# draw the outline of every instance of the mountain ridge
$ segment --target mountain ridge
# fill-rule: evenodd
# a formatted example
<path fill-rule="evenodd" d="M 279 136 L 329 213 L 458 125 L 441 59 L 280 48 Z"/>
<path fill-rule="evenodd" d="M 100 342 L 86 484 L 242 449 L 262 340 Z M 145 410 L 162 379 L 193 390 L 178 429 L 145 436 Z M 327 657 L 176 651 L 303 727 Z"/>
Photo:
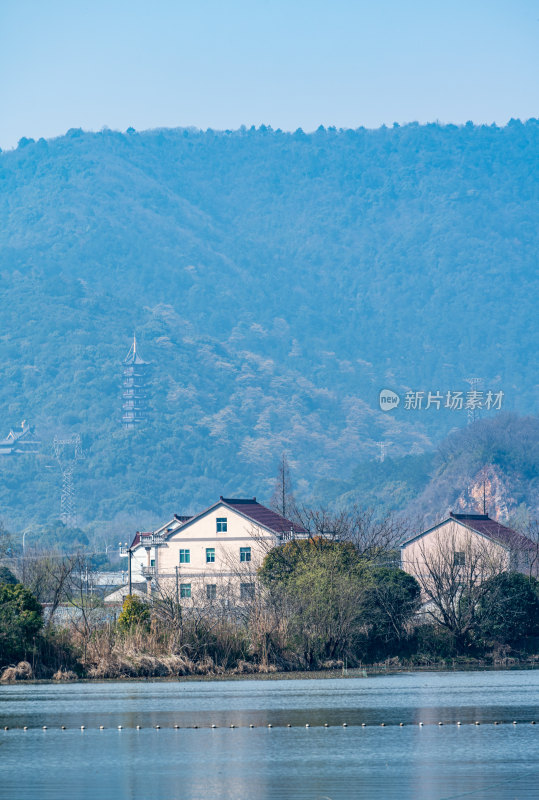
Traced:
<path fill-rule="evenodd" d="M 80 520 L 98 525 L 136 512 L 153 518 L 165 504 L 178 510 L 207 503 L 220 494 L 269 494 L 280 452 L 288 453 L 301 496 L 309 497 L 317 480 L 349 473 L 359 460 L 376 457 L 379 441 L 388 441 L 395 455 L 430 449 L 453 427 L 466 424 L 466 414 L 396 411 L 386 415 L 377 408 L 379 390 L 466 390 L 465 377 L 481 375 L 484 389 L 503 390 L 508 410 L 538 412 L 533 354 L 537 351 L 534 299 L 537 290 L 538 186 L 533 169 L 539 148 L 539 124 L 532 120 L 503 127 L 414 125 L 391 129 L 286 134 L 265 129 L 218 133 L 186 130 L 90 134 L 74 130 L 52 141 L 24 142 L 15 150 L 0 154 L 0 216 L 1 358 L 0 415 L 6 430 L 24 418 L 34 421 L 45 444 L 58 432 L 81 432 L 88 455 L 77 476 Z M 38 516 L 55 517 L 59 504 L 58 476 L 49 464 L 29 469 L 1 463 L 0 501 L 5 517 L 27 523 Z M 136 328 L 145 357 L 153 362 L 152 425 L 132 435 L 120 429 L 121 363 Z"/>

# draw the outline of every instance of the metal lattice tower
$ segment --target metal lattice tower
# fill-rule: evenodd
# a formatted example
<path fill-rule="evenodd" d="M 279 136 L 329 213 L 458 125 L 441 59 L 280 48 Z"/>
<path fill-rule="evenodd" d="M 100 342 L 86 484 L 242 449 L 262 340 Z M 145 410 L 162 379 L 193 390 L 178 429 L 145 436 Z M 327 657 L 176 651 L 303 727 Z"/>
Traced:
<path fill-rule="evenodd" d="M 483 382 L 483 378 L 475 376 L 472 376 L 463 380 L 470 385 L 470 391 L 474 392 L 477 391 L 479 386 L 482 386 Z M 477 408 L 473 407 L 468 407 L 467 412 L 467 420 L 468 424 L 473 423 L 479 416 L 479 412 Z"/>
<path fill-rule="evenodd" d="M 380 453 L 377 458 L 381 464 L 384 462 L 387 451 L 392 442 L 383 441 L 379 441 L 374 443 L 380 447 Z"/>
<path fill-rule="evenodd" d="M 54 453 L 60 467 L 62 474 L 62 484 L 60 510 L 60 517 L 63 523 L 71 527 L 75 527 L 77 523 L 76 498 L 73 478 L 75 466 L 75 463 L 83 457 L 81 438 L 79 434 L 72 434 L 71 437 L 62 439 L 56 436 L 53 441 L 53 445 Z"/>

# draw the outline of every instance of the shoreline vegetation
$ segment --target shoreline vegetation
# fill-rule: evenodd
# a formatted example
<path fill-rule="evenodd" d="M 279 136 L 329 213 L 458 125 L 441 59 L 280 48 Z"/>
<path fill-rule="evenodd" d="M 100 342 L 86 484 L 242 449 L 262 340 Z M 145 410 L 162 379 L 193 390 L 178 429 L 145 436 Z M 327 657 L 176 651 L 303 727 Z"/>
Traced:
<path fill-rule="evenodd" d="M 466 572 L 455 567 L 452 551 L 445 562 L 440 553 L 431 572 L 437 588 L 425 603 L 424 590 L 413 576 L 395 566 L 396 554 L 391 542 L 398 531 L 384 527 L 367 537 L 365 524 L 354 539 L 315 537 L 291 541 L 270 549 L 247 584 L 242 573 L 209 598 L 203 586 L 184 599 L 173 584 L 157 580 L 151 596 L 127 595 L 120 613 L 90 591 L 83 557 L 36 560 L 21 578 L 2 566 L 0 577 L 0 683 L 31 679 L 76 680 L 182 678 L 205 679 L 305 674 L 358 674 L 421 669 L 491 669 L 539 665 L 539 582 L 533 576 L 505 570 L 501 564 L 494 575 L 481 560 L 489 556 L 482 549 L 466 560 L 471 566 Z M 335 530 L 335 521 L 324 518 L 320 524 L 326 530 Z M 249 586 L 249 592 L 238 593 L 238 586 Z M 42 607 L 48 602 L 47 617 Z"/>
<path fill-rule="evenodd" d="M 45 685 L 65 683 L 117 683 L 130 682 L 134 683 L 142 681 L 160 683 L 178 682 L 258 680 L 278 681 L 283 680 L 299 680 L 352 679 L 422 672 L 480 672 L 530 670 L 539 669 L 539 655 L 523 658 L 511 658 L 490 661 L 483 659 L 455 659 L 452 664 L 445 661 L 429 664 L 369 664 L 362 667 L 345 668 L 338 666 L 312 670 L 299 669 L 286 671 L 266 670 L 243 672 L 234 669 L 217 672 L 197 673 L 178 675 L 123 675 L 115 677 L 100 677 L 80 676 L 73 672 L 60 670 L 49 678 L 35 678 L 29 662 L 22 662 L 14 667 L 9 668 L 10 676 L 0 678 L 0 685 L 11 685 L 22 682 L 33 685 Z"/>

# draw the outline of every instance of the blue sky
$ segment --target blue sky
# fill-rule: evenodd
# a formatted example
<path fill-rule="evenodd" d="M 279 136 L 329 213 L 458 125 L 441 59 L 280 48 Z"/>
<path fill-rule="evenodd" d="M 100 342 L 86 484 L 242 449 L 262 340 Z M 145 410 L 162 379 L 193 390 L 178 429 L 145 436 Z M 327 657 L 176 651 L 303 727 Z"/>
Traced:
<path fill-rule="evenodd" d="M 224 128 L 265 124 L 289 130 L 318 128 L 319 124 L 353 127 L 420 121 L 504 123 L 512 117 L 539 117 L 539 5 L 536 0 L 428 0 L 309 0 L 220 0 L 154 0 L 150 3 L 136 0 L 0 0 L 0 148 L 14 147 L 20 137 L 58 136 L 73 126 L 91 130 L 188 126 Z"/>

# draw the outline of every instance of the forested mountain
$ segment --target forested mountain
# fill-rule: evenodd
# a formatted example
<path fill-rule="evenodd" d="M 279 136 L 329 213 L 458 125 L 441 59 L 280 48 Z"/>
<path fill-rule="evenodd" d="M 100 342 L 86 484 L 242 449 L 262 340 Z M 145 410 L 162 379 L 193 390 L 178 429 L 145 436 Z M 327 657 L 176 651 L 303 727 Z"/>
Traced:
<path fill-rule="evenodd" d="M 535 417 L 519 417 L 513 414 L 501 414 L 493 418 L 480 420 L 452 432 L 440 442 L 436 449 L 424 453 L 386 459 L 382 462 L 360 461 L 346 480 L 321 480 L 315 487 L 315 494 L 328 505 L 345 506 L 355 504 L 403 513 L 409 519 L 433 523 L 452 511 L 484 511 L 494 518 L 511 522 L 523 531 L 539 517 L 539 419 Z"/>
<path fill-rule="evenodd" d="M 536 316 L 539 205 L 537 173 L 539 122 L 532 120 L 498 127 L 411 125 L 389 129 L 282 133 L 267 128 L 233 131 L 168 130 L 86 133 L 76 129 L 53 141 L 23 139 L 16 150 L 0 154 L 0 424 L 0 438 L 24 418 L 32 423 L 43 443 L 41 455 L 0 458 L 0 515 L 12 529 L 59 516 L 60 473 L 49 446 L 54 435 L 82 434 L 84 455 L 75 472 L 80 524 L 130 530 L 172 513 L 198 509 L 221 494 L 269 496 L 279 455 L 288 454 L 298 495 L 308 498 L 317 480 L 348 480 L 358 463 L 375 459 L 384 440 L 392 458 L 429 451 L 450 429 L 467 424 L 466 410 L 406 408 L 405 391 L 468 391 L 467 377 L 481 377 L 483 391 L 504 392 L 503 409 L 537 413 Z M 142 356 L 152 362 L 151 422 L 136 433 L 121 428 L 121 364 L 136 329 Z M 398 409 L 384 413 L 378 406 L 379 391 L 387 387 L 402 396 Z"/>

